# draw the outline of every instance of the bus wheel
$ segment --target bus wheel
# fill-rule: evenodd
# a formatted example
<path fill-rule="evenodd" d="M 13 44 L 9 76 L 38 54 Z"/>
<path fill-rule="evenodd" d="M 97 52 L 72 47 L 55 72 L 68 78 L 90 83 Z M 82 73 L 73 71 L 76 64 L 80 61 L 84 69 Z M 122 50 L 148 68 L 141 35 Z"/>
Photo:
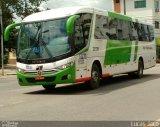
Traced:
<path fill-rule="evenodd" d="M 138 71 L 136 73 L 137 78 L 142 78 L 143 76 L 143 71 L 144 67 L 143 60 L 141 59 L 139 59 L 138 66 Z"/>
<path fill-rule="evenodd" d="M 141 59 L 139 59 L 138 66 L 138 70 L 135 72 L 129 72 L 128 75 L 132 78 L 142 78 L 143 76 L 143 71 L 144 67 L 143 60 Z"/>
<path fill-rule="evenodd" d="M 50 90 L 54 90 L 56 85 L 42 85 L 44 89 L 49 91 Z"/>
<path fill-rule="evenodd" d="M 100 83 L 100 71 L 99 67 L 95 64 L 93 64 L 91 74 L 91 80 L 89 81 L 89 85 L 90 89 L 95 89 L 99 87 Z"/>

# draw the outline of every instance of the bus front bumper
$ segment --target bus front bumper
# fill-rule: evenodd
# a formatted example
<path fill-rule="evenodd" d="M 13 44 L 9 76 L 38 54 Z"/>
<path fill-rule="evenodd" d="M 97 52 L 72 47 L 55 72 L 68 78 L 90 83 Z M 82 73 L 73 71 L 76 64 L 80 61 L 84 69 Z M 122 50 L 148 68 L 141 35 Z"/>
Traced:
<path fill-rule="evenodd" d="M 43 74 L 39 76 L 40 75 L 33 75 L 23 74 L 17 71 L 17 77 L 19 84 L 19 85 L 23 86 L 38 85 L 51 85 L 58 84 L 71 83 L 75 82 L 75 67 L 74 65 L 66 69 L 58 71 L 58 72 L 51 74 Z"/>

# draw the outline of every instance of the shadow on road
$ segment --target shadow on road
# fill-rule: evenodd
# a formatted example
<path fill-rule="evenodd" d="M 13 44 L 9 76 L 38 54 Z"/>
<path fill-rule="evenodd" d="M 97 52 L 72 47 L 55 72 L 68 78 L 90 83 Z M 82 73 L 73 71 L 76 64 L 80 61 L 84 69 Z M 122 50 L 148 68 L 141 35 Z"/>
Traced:
<path fill-rule="evenodd" d="M 84 83 L 80 84 L 75 84 L 59 87 L 52 91 L 47 91 L 42 88 L 42 90 L 35 91 L 26 93 L 24 94 L 30 94 L 35 95 L 39 94 L 46 95 L 78 95 L 95 94 L 106 94 L 123 88 L 130 87 L 136 85 L 141 85 L 143 83 L 144 86 L 145 82 L 146 82 L 160 78 L 160 74 L 145 74 L 143 78 L 139 79 L 135 79 L 131 78 L 127 75 L 122 75 L 116 76 L 112 78 L 107 78 L 102 80 L 100 88 L 99 88 L 95 90 L 89 90 L 87 86 L 88 85 Z M 150 85 L 152 85 L 151 83 Z"/>

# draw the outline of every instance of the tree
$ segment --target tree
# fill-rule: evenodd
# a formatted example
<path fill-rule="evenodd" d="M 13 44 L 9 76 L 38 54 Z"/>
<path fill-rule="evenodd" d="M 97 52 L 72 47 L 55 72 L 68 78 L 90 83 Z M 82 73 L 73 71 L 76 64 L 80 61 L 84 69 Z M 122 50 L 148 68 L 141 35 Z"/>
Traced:
<path fill-rule="evenodd" d="M 16 15 L 22 18 L 22 19 L 27 16 L 35 12 L 39 12 L 40 11 L 38 7 L 39 7 L 42 2 L 46 2 L 48 0 L 0 0 L 0 5 L 2 9 L 3 13 L 3 21 L 4 27 L 13 22 L 14 17 L 15 19 L 15 15 Z"/>
<path fill-rule="evenodd" d="M 14 20 L 16 17 L 17 16 L 23 19 L 25 17 L 35 12 L 39 12 L 40 11 L 38 7 L 39 7 L 42 2 L 46 2 L 48 0 L 0 0 L 0 8 L 2 8 L 3 18 L 3 28 L 5 28 L 10 24 L 14 22 Z M 8 44 L 10 43 L 4 43 L 4 48 L 7 48 L 12 46 L 12 45 L 16 46 L 16 42 L 17 38 L 16 40 L 17 37 L 15 33 L 16 30 L 13 30 L 11 33 L 11 37 L 12 43 Z M 0 42 L 1 44 L 1 40 Z M 1 51 L 1 47 L 0 49 Z"/>

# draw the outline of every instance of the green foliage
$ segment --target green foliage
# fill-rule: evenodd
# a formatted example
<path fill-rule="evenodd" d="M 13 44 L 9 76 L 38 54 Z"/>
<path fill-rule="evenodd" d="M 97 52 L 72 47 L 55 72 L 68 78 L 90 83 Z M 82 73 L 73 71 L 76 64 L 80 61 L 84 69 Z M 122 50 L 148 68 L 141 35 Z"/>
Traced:
<path fill-rule="evenodd" d="M 16 15 L 22 18 L 22 19 L 27 16 L 35 12 L 39 12 L 40 11 L 38 7 L 39 7 L 39 6 L 42 2 L 46 2 L 48 0 L 0 0 L 0 5 L 3 11 L 3 23 L 5 28 L 8 24 L 9 24 L 13 22 L 14 17 L 15 19 L 15 15 Z"/>

